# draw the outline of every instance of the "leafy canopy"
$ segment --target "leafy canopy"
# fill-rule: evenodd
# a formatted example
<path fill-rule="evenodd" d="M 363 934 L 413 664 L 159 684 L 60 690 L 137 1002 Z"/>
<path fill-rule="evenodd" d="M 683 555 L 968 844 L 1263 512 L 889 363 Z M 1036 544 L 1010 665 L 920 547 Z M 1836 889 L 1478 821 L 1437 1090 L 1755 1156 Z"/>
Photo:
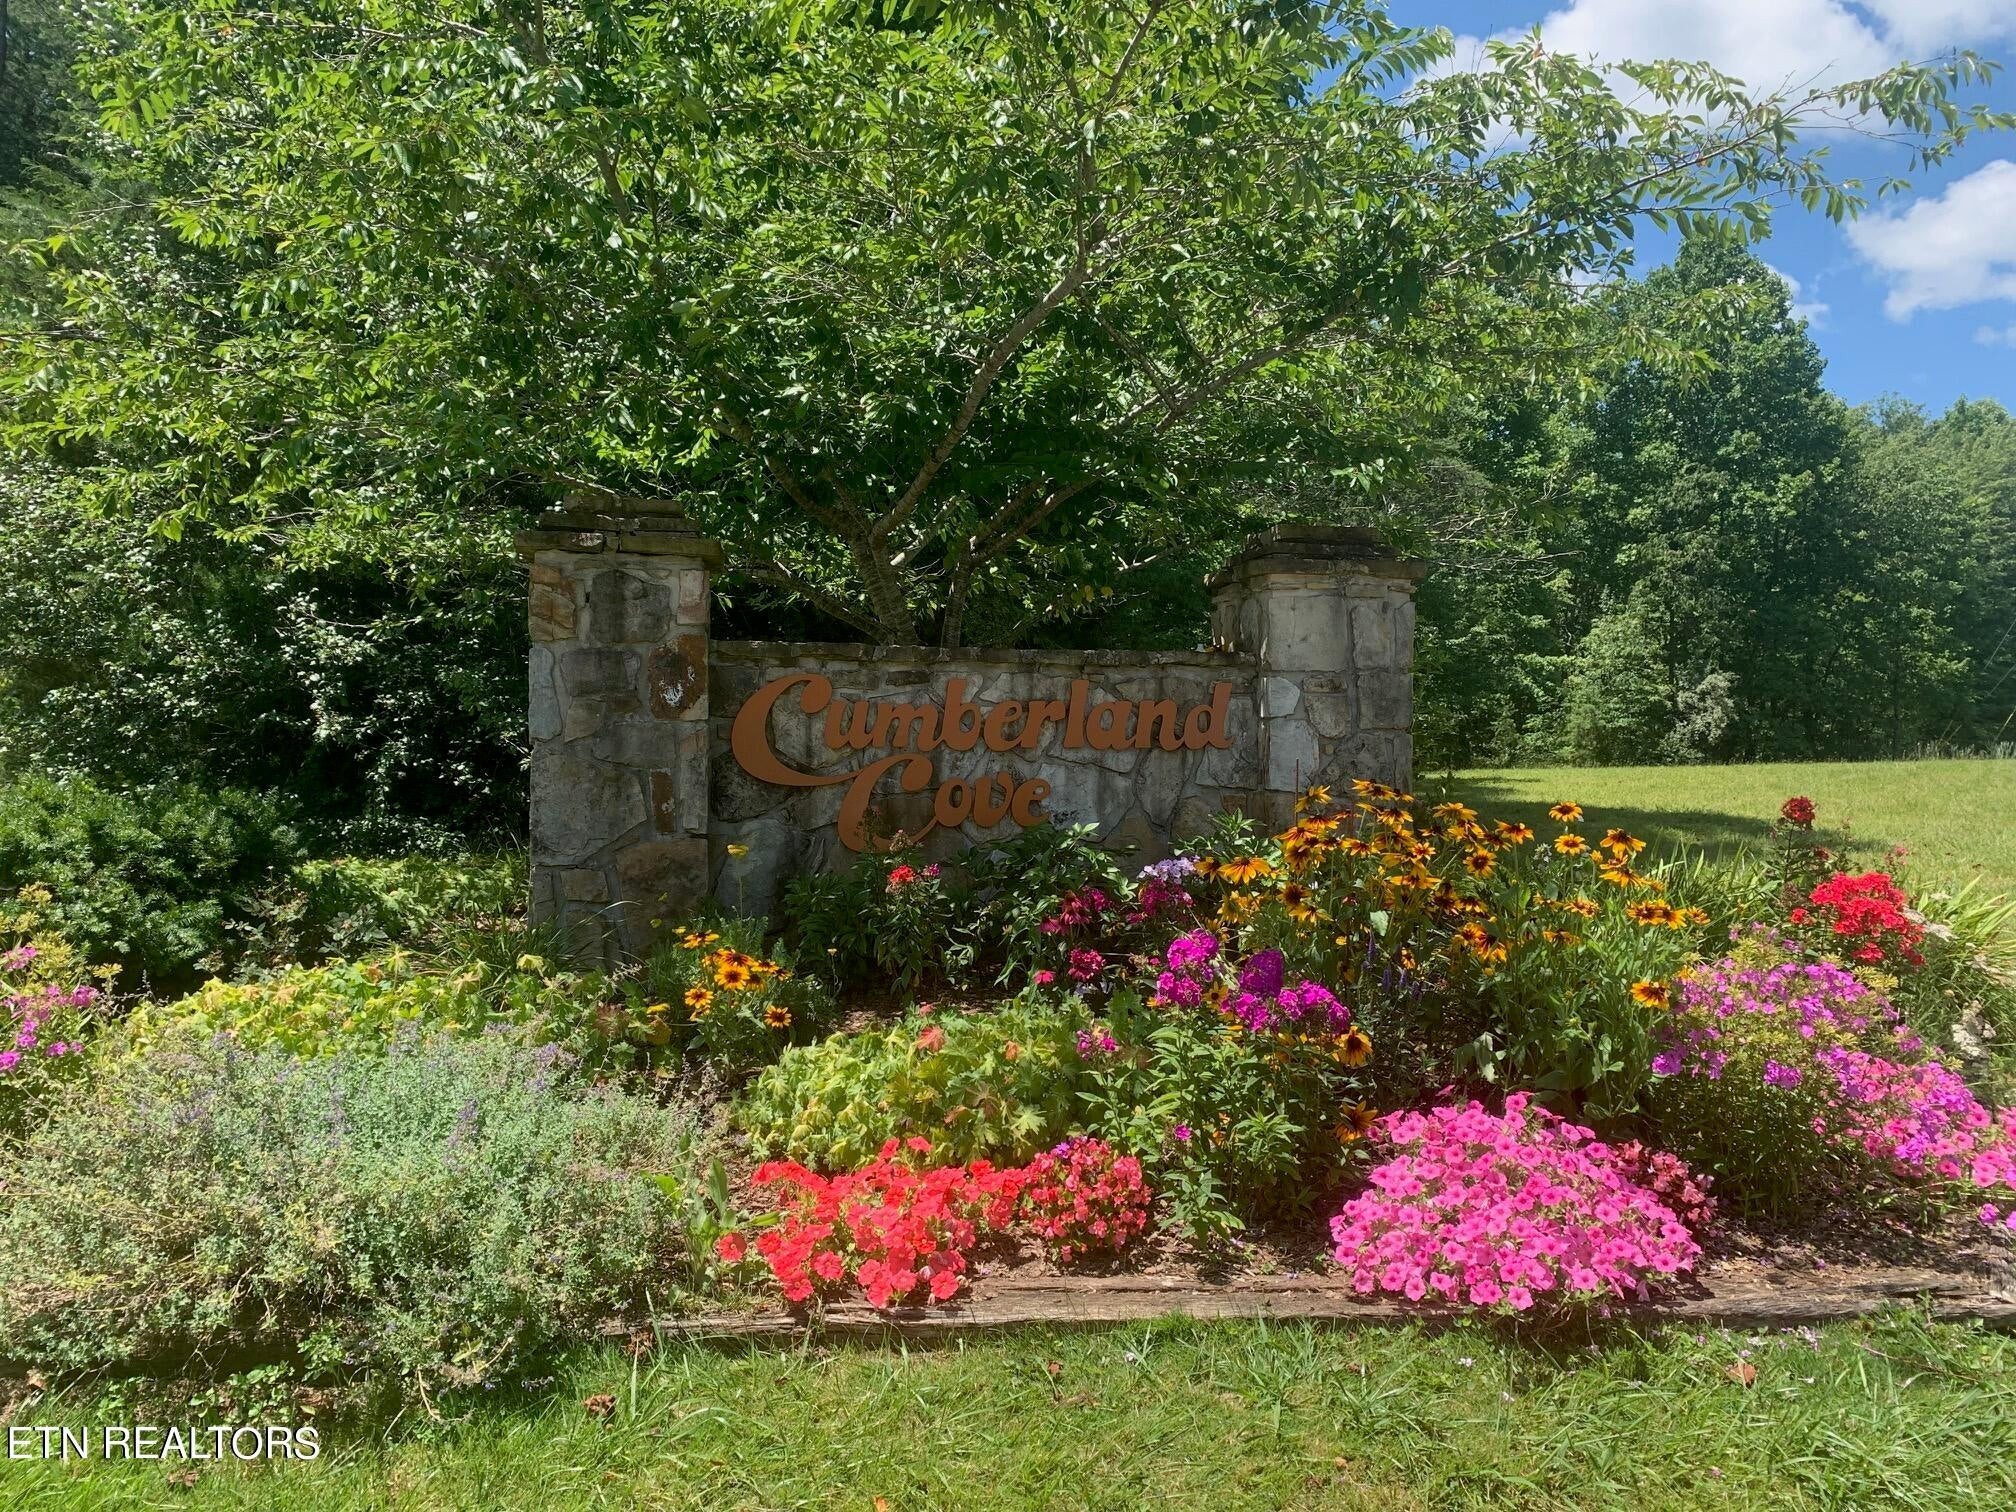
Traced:
<path fill-rule="evenodd" d="M 1838 88 L 1757 96 L 1702 64 L 1624 65 L 1629 103 L 1589 66 L 1528 41 L 1494 45 L 1485 72 L 1443 74 L 1449 35 L 1394 26 L 1378 4 L 953 0 L 885 8 L 863 0 L 313 0 L 278 9 L 224 0 L 109 0 L 85 73 L 124 171 L 154 187 L 152 203 L 82 223 L 36 248 L 43 276 L 1 371 L 10 441 L 85 459 L 97 498 L 177 529 L 192 518 L 249 530 L 484 506 L 515 486 L 670 494 L 729 545 L 737 568 L 878 639 L 1014 637 L 1124 573 L 1223 537 L 1255 514 L 1372 491 L 1412 437 L 1465 397 L 1622 354 L 1666 369 L 1696 365 L 1715 301 L 1655 329 L 1616 325 L 1582 291 L 1622 273 L 1636 226 L 1726 221 L 1756 232 L 1787 196 L 1847 216 L 1865 196 L 1795 141 L 1803 126 L 1841 117 L 1912 140 L 1923 163 L 1999 119 L 1954 97 L 1987 69 L 1969 54 Z"/>

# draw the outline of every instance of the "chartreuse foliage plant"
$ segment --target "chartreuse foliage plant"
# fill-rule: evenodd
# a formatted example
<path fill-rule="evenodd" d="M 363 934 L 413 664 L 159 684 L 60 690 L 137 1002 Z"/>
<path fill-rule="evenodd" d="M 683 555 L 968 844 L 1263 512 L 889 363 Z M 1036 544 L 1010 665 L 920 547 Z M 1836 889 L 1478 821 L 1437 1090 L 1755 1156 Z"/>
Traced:
<path fill-rule="evenodd" d="M 72 216 L 35 250 L 30 309 L 0 364 L 9 444 L 86 458 L 89 495 L 177 530 L 196 520 L 321 529 L 454 508 L 528 477 L 676 493 L 753 577 L 880 641 L 1007 639 L 1168 550 L 1195 554 L 1242 527 L 1253 497 L 1378 482 L 1383 465 L 1465 398 L 1623 354 L 1655 372 L 1698 372 L 1712 333 L 1757 292 L 1716 287 L 1653 322 L 1588 298 L 1587 285 L 1620 278 L 1639 227 L 1761 232 L 1788 198 L 1845 218 L 1869 196 L 1799 141 L 1806 128 L 1878 132 L 1930 166 L 1998 116 L 1961 98 L 1985 71 L 1970 53 L 1857 81 L 1757 92 L 1701 63 L 1618 63 L 1614 74 L 1527 41 L 1489 43 L 1483 70 L 1454 71 L 1449 33 L 1399 26 L 1369 0 L 1283 6 L 1188 0 L 1136 10 L 1083 0 L 1029 7 L 973 0 L 899 8 L 844 0 L 708 0 L 682 9 L 383 0 L 282 14 L 244 0 L 119 0 L 92 11 L 79 51 L 114 174 L 151 187 L 116 216 Z"/>
<path fill-rule="evenodd" d="M 380 957 L 286 970 L 241 983 L 213 980 L 194 993 L 165 1003 L 141 1003 L 124 1021 L 125 1044 L 130 1053 L 143 1056 L 168 1041 L 193 1035 L 225 1035 L 242 1048 L 314 1056 L 343 1051 L 381 1051 L 413 1031 L 477 1037 L 499 1027 L 512 1030 L 529 1043 L 556 1042 L 586 1050 L 594 1039 L 618 1040 L 629 1023 L 614 1006 L 603 1007 L 613 995 L 604 981 L 550 966 L 545 957 L 525 953 L 503 971 L 476 960 L 453 970 L 425 957 L 396 951 Z"/>
<path fill-rule="evenodd" d="M 1077 1038 L 1090 1021 L 1086 1006 L 1074 997 L 1030 992 L 992 1013 L 912 1013 L 894 1026 L 835 1035 L 817 1044 L 792 1047 L 759 1076 L 734 1110 L 759 1152 L 831 1171 L 865 1167 L 889 1139 L 928 1138 L 938 1159 L 952 1165 L 983 1158 L 1002 1163 L 1021 1162 L 1069 1132 L 1078 1114 L 1076 1091 L 1086 1072 Z"/>
<path fill-rule="evenodd" d="M 339 1051 L 310 1059 L 193 1036 L 102 1068 L 84 1095 L 57 1106 L 10 1160 L 0 1220 L 0 1355 L 49 1373 L 120 1372 L 247 1358 L 278 1362 L 294 1381 L 356 1386 L 422 1402 L 503 1382 L 556 1347 L 652 1303 L 663 1309 L 707 1277 L 689 1272 L 680 1215 L 703 1182 L 711 1145 L 692 1110 L 589 1085 L 558 1046 L 532 1048 L 509 1039 L 403 1035 L 379 1054 Z"/>

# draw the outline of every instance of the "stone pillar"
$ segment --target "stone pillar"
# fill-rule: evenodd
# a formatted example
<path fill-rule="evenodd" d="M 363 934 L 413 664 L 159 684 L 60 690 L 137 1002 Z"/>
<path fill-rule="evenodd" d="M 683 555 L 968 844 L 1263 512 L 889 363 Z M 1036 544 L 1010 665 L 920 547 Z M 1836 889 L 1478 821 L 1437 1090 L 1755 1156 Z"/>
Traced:
<path fill-rule="evenodd" d="M 612 967 L 648 952 L 656 927 L 703 899 L 708 891 L 708 696 L 710 568 L 721 560 L 719 548 L 693 530 L 670 501 L 575 495 L 517 537 L 518 552 L 529 564 L 529 686 L 532 918 L 563 925 L 577 962 Z"/>
<path fill-rule="evenodd" d="M 1367 529 L 1290 523 L 1254 536 L 1208 584 L 1213 593 L 1213 645 L 1255 656 L 1263 669 L 1256 685 L 1260 780 L 1252 812 L 1264 824 L 1287 823 L 1297 793 L 1315 783 L 1337 787 L 1361 776 L 1406 788 L 1412 777 L 1413 592 L 1429 570 L 1427 563 L 1402 558 Z"/>

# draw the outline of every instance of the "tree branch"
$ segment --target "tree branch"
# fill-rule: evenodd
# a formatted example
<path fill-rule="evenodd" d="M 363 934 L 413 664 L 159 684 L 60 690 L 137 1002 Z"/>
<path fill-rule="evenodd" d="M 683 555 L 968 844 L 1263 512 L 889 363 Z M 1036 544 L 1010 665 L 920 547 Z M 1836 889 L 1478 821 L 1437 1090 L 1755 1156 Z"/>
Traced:
<path fill-rule="evenodd" d="M 826 590 L 770 559 L 735 565 L 731 574 L 751 577 L 779 586 L 804 599 L 824 614 L 867 635 L 873 635 L 878 629 L 873 619 Z"/>
<path fill-rule="evenodd" d="M 871 527 L 871 538 L 880 543 L 915 512 L 929 486 L 971 426 L 988 392 L 1023 344 L 1046 319 L 1086 282 L 1090 272 L 1088 252 L 1082 248 L 1069 267 L 1004 333 L 980 364 L 954 419 L 897 502 Z"/>

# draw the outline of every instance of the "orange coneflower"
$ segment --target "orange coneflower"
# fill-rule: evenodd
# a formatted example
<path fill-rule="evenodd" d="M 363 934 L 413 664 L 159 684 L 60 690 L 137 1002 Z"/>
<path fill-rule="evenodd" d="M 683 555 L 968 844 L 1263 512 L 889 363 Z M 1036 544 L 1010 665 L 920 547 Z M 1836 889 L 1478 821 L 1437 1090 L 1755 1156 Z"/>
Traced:
<path fill-rule="evenodd" d="M 1607 830 L 1601 844 L 1604 848 L 1612 851 L 1621 859 L 1627 856 L 1636 855 L 1645 848 L 1645 842 L 1632 836 L 1621 829 L 1613 827 Z"/>
<path fill-rule="evenodd" d="M 1193 865 L 1193 874 L 1207 880 L 1215 877 L 1221 872 L 1222 864 L 1215 856 L 1207 855 L 1196 859 Z"/>
<path fill-rule="evenodd" d="M 1465 857 L 1464 864 L 1467 870 L 1474 876 L 1481 878 L 1490 876 L 1495 867 L 1495 861 L 1490 852 L 1482 849 L 1476 849 L 1468 852 Z"/>
<path fill-rule="evenodd" d="M 682 949 L 697 950 L 719 939 L 717 934 L 710 932 L 704 933 L 689 931 L 682 936 L 679 943 Z"/>
<path fill-rule="evenodd" d="M 764 1013 L 765 1024 L 772 1029 L 786 1029 L 792 1024 L 792 1016 L 788 1008 L 780 1004 L 771 1004 L 766 1007 Z"/>
<path fill-rule="evenodd" d="M 1523 843 L 1533 838 L 1535 831 L 1522 823 L 1509 823 L 1501 821 L 1494 828 L 1495 836 L 1501 844 L 1508 845 Z"/>
<path fill-rule="evenodd" d="M 750 985 L 754 978 L 753 974 L 747 965 L 734 962 L 725 962 L 716 967 L 715 978 L 717 986 L 732 990 L 740 990 Z"/>
<path fill-rule="evenodd" d="M 1666 983 L 1647 980 L 1640 980 L 1633 983 L 1630 989 L 1632 997 L 1638 1002 L 1646 1006 L 1661 1008 L 1666 1007 L 1670 999 L 1670 992 Z"/>
<path fill-rule="evenodd" d="M 1554 842 L 1554 850 L 1563 855 L 1577 856 L 1585 854 L 1589 849 L 1587 840 L 1579 834 L 1570 832 L 1560 835 Z"/>
<path fill-rule="evenodd" d="M 1583 818 L 1583 810 L 1579 803 L 1568 801 L 1554 804 L 1548 810 L 1549 818 L 1563 824 L 1577 822 Z"/>
<path fill-rule="evenodd" d="M 1369 1035 L 1354 1024 L 1339 1037 L 1337 1054 L 1339 1059 L 1348 1067 L 1360 1067 L 1370 1060 L 1373 1052 L 1373 1043 Z"/>
<path fill-rule="evenodd" d="M 1298 814 L 1313 808 L 1319 809 L 1329 808 L 1333 801 L 1330 789 L 1326 785 L 1316 784 L 1306 788 L 1296 801 L 1295 809 Z"/>

